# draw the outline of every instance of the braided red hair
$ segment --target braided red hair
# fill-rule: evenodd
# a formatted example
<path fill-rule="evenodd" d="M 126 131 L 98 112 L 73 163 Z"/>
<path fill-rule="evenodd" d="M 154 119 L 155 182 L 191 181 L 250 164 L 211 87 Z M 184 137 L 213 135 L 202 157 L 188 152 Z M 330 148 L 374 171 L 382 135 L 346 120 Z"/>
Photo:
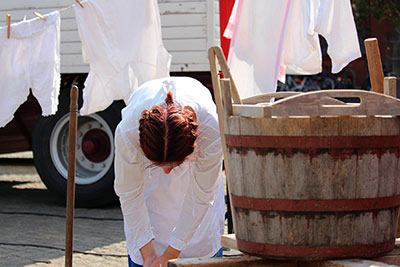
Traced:
<path fill-rule="evenodd" d="M 198 136 L 197 131 L 198 125 L 196 121 L 196 115 L 192 109 L 182 108 L 178 107 L 174 102 L 172 93 L 168 91 L 164 105 L 156 105 L 149 109 L 144 110 L 139 121 L 139 138 L 141 147 L 146 157 L 157 165 L 162 166 L 163 164 L 172 163 L 181 164 L 194 150 L 195 146 L 195 142 Z"/>

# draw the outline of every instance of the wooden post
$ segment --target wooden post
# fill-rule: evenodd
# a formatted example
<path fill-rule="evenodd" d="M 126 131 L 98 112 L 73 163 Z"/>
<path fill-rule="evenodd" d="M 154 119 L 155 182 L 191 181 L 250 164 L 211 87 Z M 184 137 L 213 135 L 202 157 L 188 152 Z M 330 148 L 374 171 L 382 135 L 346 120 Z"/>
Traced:
<path fill-rule="evenodd" d="M 385 77 L 384 80 L 384 86 L 383 84 L 384 90 L 384 94 L 387 95 L 391 96 L 396 98 L 397 96 L 397 92 L 396 81 L 397 81 L 396 77 Z"/>
<path fill-rule="evenodd" d="M 231 73 L 225 58 L 222 50 L 220 46 L 210 47 L 208 54 L 209 54 L 210 67 L 213 85 L 213 89 L 216 90 L 220 90 L 220 85 L 218 79 L 219 74 L 218 71 L 218 62 L 221 69 L 221 71 L 224 76 L 224 78 L 229 78 L 231 81 L 231 92 L 233 103 L 238 104 L 242 104 L 242 102 L 234 80 Z"/>
<path fill-rule="evenodd" d="M 229 116 L 232 116 L 233 112 L 232 105 L 231 90 L 230 92 L 231 86 L 231 80 L 228 78 L 225 78 L 221 79 L 221 87 L 222 95 L 221 93 L 223 103 L 224 125 L 224 134 L 228 132 L 229 130 L 228 120 Z"/>
<path fill-rule="evenodd" d="M 70 98 L 70 110 L 69 133 L 68 156 L 68 169 L 67 192 L 66 215 L 66 232 L 65 255 L 65 267 L 71 267 L 73 264 L 72 257 L 73 259 L 73 231 L 74 215 L 75 193 L 75 183 L 76 161 L 76 144 L 77 126 L 78 104 L 78 88 L 75 84 L 71 87 Z"/>
<path fill-rule="evenodd" d="M 229 86 L 232 88 L 228 88 L 232 96 L 233 103 L 242 103 L 238 92 L 226 61 L 221 48 L 216 46 L 217 47 L 211 47 L 208 51 L 213 90 L 214 97 L 217 108 L 217 112 L 218 116 L 220 133 L 221 138 L 221 142 L 223 149 L 225 169 L 227 179 L 227 183 L 228 199 L 229 197 L 229 190 L 230 186 L 229 175 L 229 164 L 227 155 L 225 136 L 224 123 L 225 120 L 224 115 L 224 111 L 221 88 L 221 81 L 218 66 L 220 66 L 221 70 L 225 77 L 230 79 Z M 233 214 L 232 204 L 229 200 L 229 206 L 231 211 L 232 217 L 233 225 L 235 225 L 235 220 Z"/>
<path fill-rule="evenodd" d="M 384 77 L 382 65 L 379 48 L 378 42 L 376 38 L 369 38 L 364 41 L 366 50 L 368 66 L 371 84 L 373 92 L 380 93 L 384 94 L 383 85 L 383 81 Z"/>
<path fill-rule="evenodd" d="M 9 14 L 7 14 L 6 17 L 7 33 L 7 37 L 8 39 L 10 38 L 11 26 L 11 15 Z"/>

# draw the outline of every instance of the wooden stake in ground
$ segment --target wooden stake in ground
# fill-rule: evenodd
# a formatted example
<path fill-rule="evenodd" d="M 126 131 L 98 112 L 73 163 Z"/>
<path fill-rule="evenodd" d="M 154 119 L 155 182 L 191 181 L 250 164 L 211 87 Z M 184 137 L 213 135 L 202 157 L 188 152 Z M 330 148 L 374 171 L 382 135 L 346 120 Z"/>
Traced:
<path fill-rule="evenodd" d="M 66 232 L 65 255 L 65 267 L 72 267 L 73 249 L 73 229 L 74 215 L 75 193 L 75 184 L 76 162 L 76 144 L 77 126 L 78 104 L 78 88 L 75 84 L 71 87 L 70 100 L 70 110 L 69 133 L 68 156 L 68 171 L 67 192 L 66 215 Z"/>

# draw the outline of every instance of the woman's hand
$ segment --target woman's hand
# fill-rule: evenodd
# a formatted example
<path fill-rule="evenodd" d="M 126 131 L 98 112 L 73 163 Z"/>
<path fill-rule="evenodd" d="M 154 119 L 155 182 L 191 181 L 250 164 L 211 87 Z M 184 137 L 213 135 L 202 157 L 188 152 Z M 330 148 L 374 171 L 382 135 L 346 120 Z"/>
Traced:
<path fill-rule="evenodd" d="M 167 267 L 168 263 L 168 260 L 175 259 L 177 259 L 181 251 L 175 249 L 170 246 L 168 246 L 168 247 L 161 256 L 157 257 L 153 262 L 151 266 L 152 267 Z"/>
<path fill-rule="evenodd" d="M 141 248 L 140 247 L 140 252 L 142 256 L 144 263 L 143 262 L 143 267 L 151 267 L 153 262 L 157 259 L 157 256 L 154 247 L 154 242 L 152 239 L 150 242 L 145 245 Z"/>
<path fill-rule="evenodd" d="M 157 258 L 156 256 L 153 258 L 148 258 L 144 259 L 143 263 L 143 267 L 149 267 L 153 266 L 153 264 Z M 157 264 L 156 266 L 158 266 Z"/>

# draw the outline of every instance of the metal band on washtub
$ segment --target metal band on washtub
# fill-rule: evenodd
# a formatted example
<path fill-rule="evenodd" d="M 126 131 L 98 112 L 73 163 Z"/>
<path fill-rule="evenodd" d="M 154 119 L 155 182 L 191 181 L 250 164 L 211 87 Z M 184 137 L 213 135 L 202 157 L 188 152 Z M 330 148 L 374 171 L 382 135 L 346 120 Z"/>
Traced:
<path fill-rule="evenodd" d="M 393 249 L 395 240 L 376 244 L 364 245 L 336 246 L 298 246 L 282 245 L 266 244 L 244 241 L 237 238 L 238 249 L 247 253 L 256 255 L 260 255 L 263 257 L 270 255 L 274 258 L 290 258 L 297 259 L 301 258 L 314 259 L 318 259 L 337 258 L 339 254 L 341 258 L 352 257 L 359 257 L 367 255 L 376 256 L 389 251 Z"/>
<path fill-rule="evenodd" d="M 242 196 L 238 196 L 231 194 L 232 205 L 237 208 L 256 210 L 273 211 L 296 212 L 335 212 L 358 211 L 366 211 L 392 208 L 400 205 L 400 195 L 398 195 L 387 197 L 367 198 L 353 199 L 331 199 L 309 200 L 276 199 L 260 198 L 253 198 Z"/>
<path fill-rule="evenodd" d="M 400 148 L 400 136 L 260 136 L 238 135 L 225 135 L 227 146 L 232 147 L 270 148 L 274 149 L 323 149 L 370 148 Z"/>

